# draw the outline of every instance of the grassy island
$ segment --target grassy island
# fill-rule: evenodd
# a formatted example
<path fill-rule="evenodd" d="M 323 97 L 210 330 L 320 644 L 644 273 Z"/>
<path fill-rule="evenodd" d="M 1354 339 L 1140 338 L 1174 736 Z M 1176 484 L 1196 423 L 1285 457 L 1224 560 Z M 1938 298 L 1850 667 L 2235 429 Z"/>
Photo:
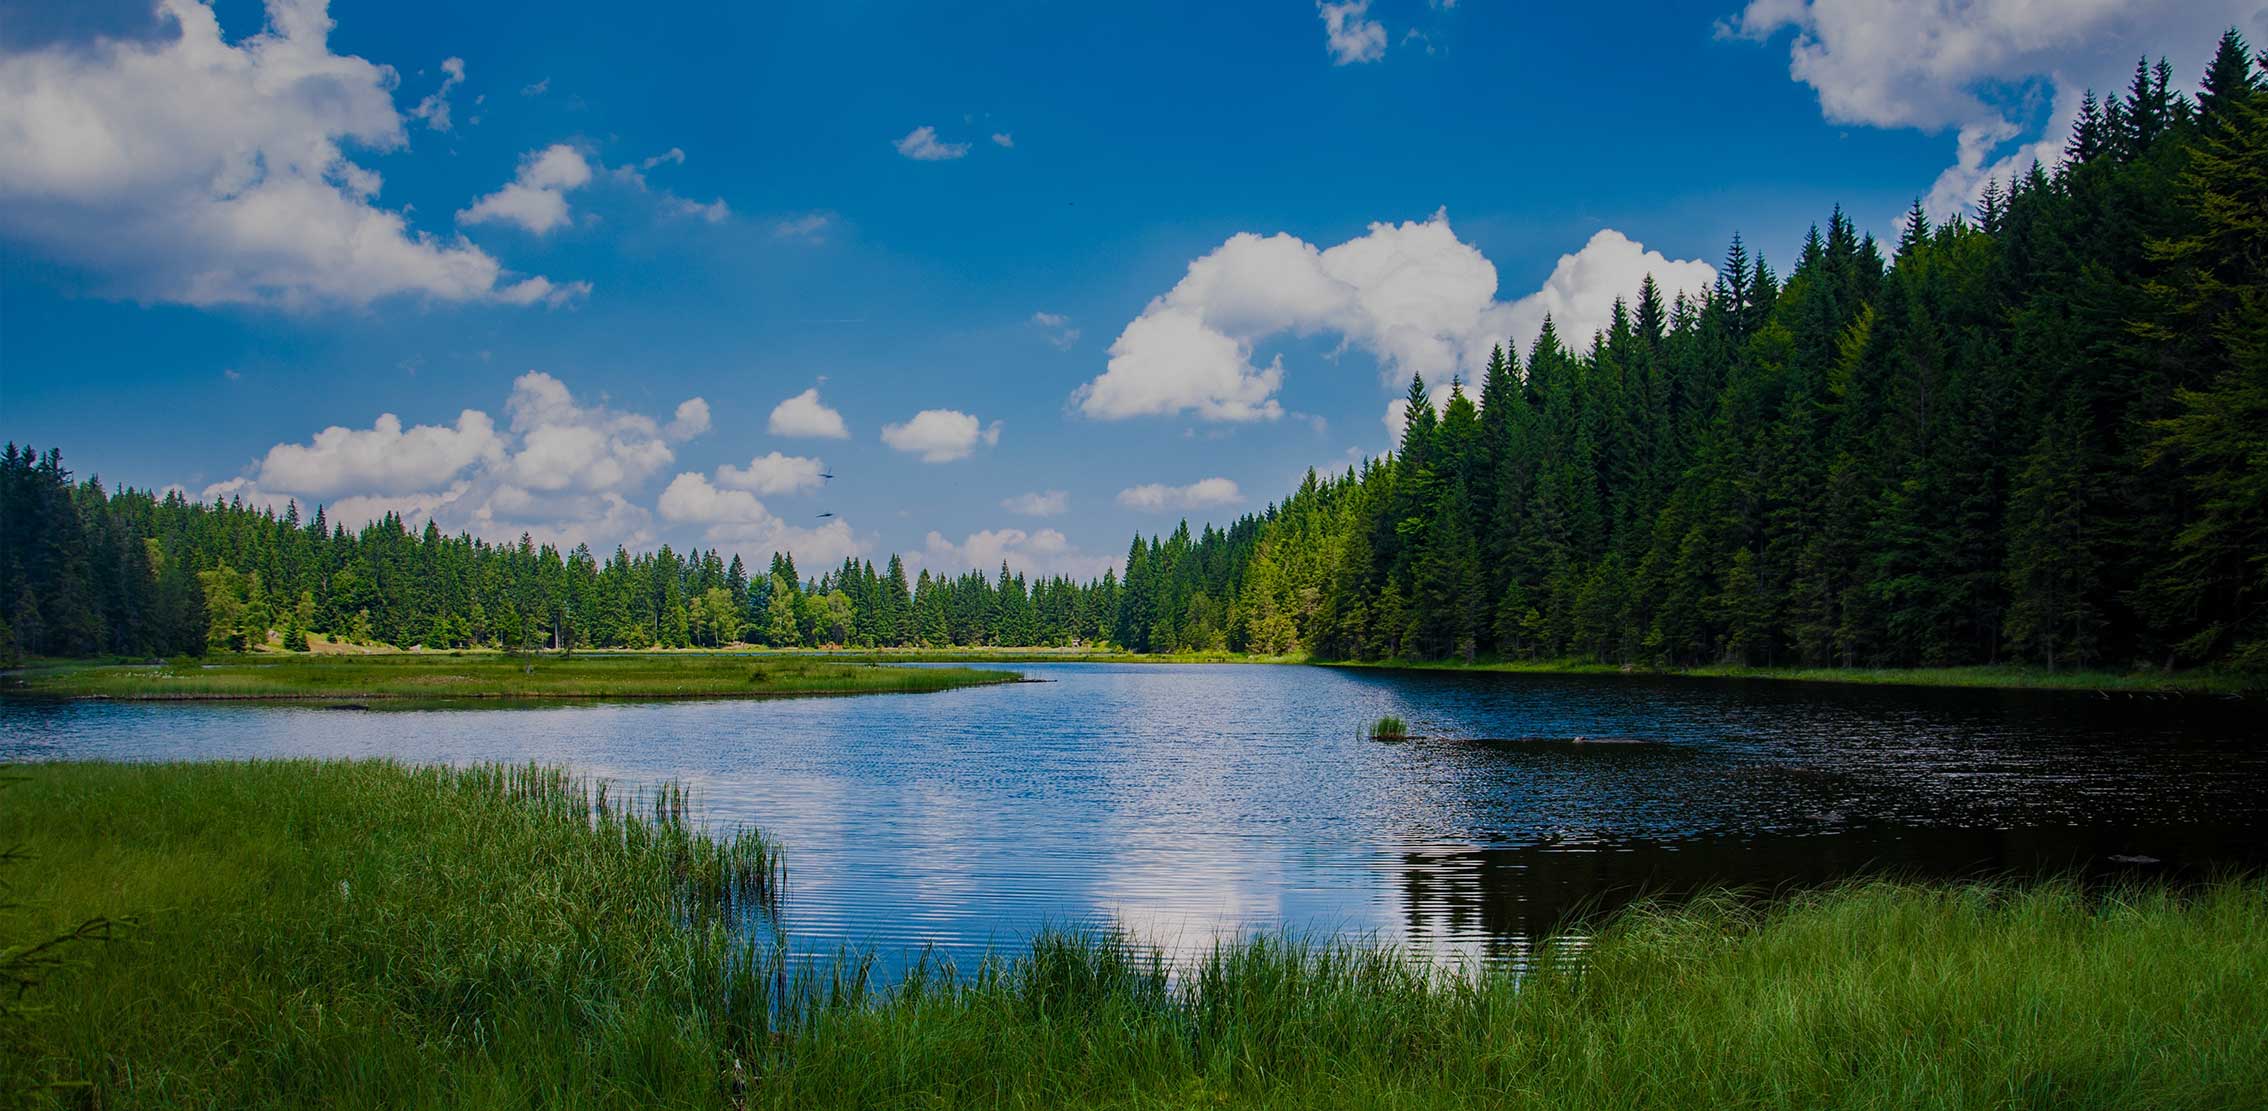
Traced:
<path fill-rule="evenodd" d="M 1544 959 L 1533 973 L 1452 974 L 1371 944 L 1258 937 L 1169 975 L 1160 957 L 1102 934 L 1043 936 L 981 971 L 933 969 L 883 989 L 849 971 L 784 964 L 769 940 L 726 928 L 779 892 L 780 857 L 760 835 L 699 833 L 674 789 L 629 800 L 555 771 L 301 762 L 19 766 L 0 795 L 0 843 L 21 849 L 0 871 L 18 905 L 0 912 L 0 949 L 76 932 L 57 965 L 7 963 L 33 986 L 0 1017 L 0 1089 L 59 1107 L 1032 1107 L 2035 1108 L 2244 1106 L 2268 1088 L 2268 882 L 2238 879 L 2196 892 L 1864 884 L 1758 906 L 1726 898 L 1622 913 L 1568 960 Z"/>
<path fill-rule="evenodd" d="M 818 657 L 769 656 L 760 658 L 684 653 L 647 653 L 562 657 L 487 653 L 409 653 L 309 656 L 270 653 L 136 664 L 71 662 L 33 665 L 0 679 L 0 692 L 42 696 L 142 700 L 292 700 L 335 701 L 501 699 L 627 699 L 728 698 L 933 691 L 1018 681 L 1018 674 L 997 669 L 882 666 L 869 662 Z"/>

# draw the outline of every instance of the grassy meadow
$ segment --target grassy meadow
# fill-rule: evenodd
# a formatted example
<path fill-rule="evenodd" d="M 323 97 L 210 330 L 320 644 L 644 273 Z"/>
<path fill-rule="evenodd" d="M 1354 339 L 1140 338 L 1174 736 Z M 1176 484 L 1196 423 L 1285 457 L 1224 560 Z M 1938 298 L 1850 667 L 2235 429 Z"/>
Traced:
<path fill-rule="evenodd" d="M 556 771 L 299 761 L 162 765 L 69 764 L 17 766 L 0 794 L 0 842 L 21 854 L 0 868 L 17 905 L 0 913 L 0 945 L 22 945 L 99 917 L 117 921 L 109 939 L 72 942 L 0 1024 L 0 1089 L 56 1107 L 890 1107 L 2197 1108 L 2253 1106 L 2268 1087 L 2268 882 L 2236 879 L 2199 891 L 1856 885 L 1759 906 L 1727 897 L 1624 912 L 1598 930 L 1578 959 L 1544 959 L 1533 972 L 1457 974 L 1366 943 L 1259 936 L 1178 970 L 1106 933 L 1051 933 L 978 968 L 925 967 L 888 988 L 869 982 L 860 964 L 794 966 L 761 930 L 736 934 L 725 925 L 776 896 L 785 872 L 776 848 L 755 833 L 703 836 L 673 788 L 628 800 Z"/>
<path fill-rule="evenodd" d="M 0 692 L 45 696 L 147 700 L 358 700 L 734 698 L 796 695 L 921 692 L 1018 681 L 1015 673 L 975 668 L 885 667 L 871 662 L 812 656 L 751 657 L 684 653 L 624 653 L 565 657 L 477 652 L 352 655 L 292 655 L 267 653 L 143 663 L 52 662 L 30 665 L 0 679 Z"/>

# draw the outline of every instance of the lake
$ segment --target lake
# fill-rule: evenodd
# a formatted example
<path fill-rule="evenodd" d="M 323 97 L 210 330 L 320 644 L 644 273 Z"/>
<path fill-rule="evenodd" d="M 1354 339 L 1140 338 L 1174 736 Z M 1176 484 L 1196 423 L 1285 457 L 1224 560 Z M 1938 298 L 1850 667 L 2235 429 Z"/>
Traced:
<path fill-rule="evenodd" d="M 542 761 L 627 783 L 682 780 L 712 823 L 757 825 L 784 846 L 790 871 L 782 923 L 798 951 L 872 950 L 892 964 L 928 944 L 962 960 L 1019 943 L 1041 926 L 1116 920 L 1141 939 L 1181 953 L 1234 933 L 1279 928 L 1375 936 L 1451 957 L 1518 961 L 1545 935 L 1644 892 L 1671 895 L 1718 883 L 1781 891 L 1869 872 L 1932 878 L 2056 872 L 2184 879 L 2268 863 L 2268 752 L 2256 706 L 2242 701 L 1609 676 L 1521 676 L 1250 665 L 1014 664 L 1041 682 L 922 695 L 347 712 L 274 705 L 0 701 L 0 760 L 390 757 L 413 762 Z M 1423 739 L 1384 745 L 1363 737 L 1368 721 L 1399 714 Z"/>

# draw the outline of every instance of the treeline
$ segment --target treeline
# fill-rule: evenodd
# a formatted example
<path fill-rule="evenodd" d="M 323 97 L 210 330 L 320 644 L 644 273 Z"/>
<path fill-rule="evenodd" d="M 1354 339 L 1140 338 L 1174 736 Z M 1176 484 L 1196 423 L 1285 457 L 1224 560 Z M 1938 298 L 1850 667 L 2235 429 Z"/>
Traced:
<path fill-rule="evenodd" d="M 635 557 L 619 548 L 602 564 L 585 545 L 566 552 L 524 537 L 516 544 L 492 544 L 468 535 L 445 536 L 431 523 L 414 533 L 392 514 L 352 531 L 328 522 L 321 507 L 304 522 L 295 503 L 281 513 L 231 502 L 207 505 L 130 489 L 108 492 L 97 479 L 75 483 L 56 450 L 39 453 L 10 444 L 0 458 L 0 598 L 7 598 L 0 648 L 15 656 L 167 655 L 268 645 L 303 651 L 312 632 L 355 643 L 438 648 L 627 648 L 718 646 L 742 642 L 775 646 L 1028 646 L 1096 643 L 1111 627 L 1118 590 L 1114 572 L 1091 584 L 1010 573 L 909 577 L 895 555 L 881 568 L 853 559 L 812 579 L 803 578 L 790 555 L 776 555 L 761 574 L 713 550 L 680 555 L 667 546 Z"/>
<path fill-rule="evenodd" d="M 1783 276 L 1735 239 L 1713 290 L 1667 301 L 1649 278 L 1593 337 L 1561 337 L 1548 321 L 1527 352 L 1497 352 L 1473 395 L 1458 382 L 1438 409 L 1415 379 L 1399 452 L 1305 484 L 1283 503 L 1222 528 L 1135 539 L 1123 573 L 1084 583 L 1011 574 L 907 578 L 902 560 L 849 562 L 807 581 L 784 554 L 758 575 L 716 552 L 613 554 L 418 532 L 391 515 L 351 532 L 324 519 L 74 482 L 57 454 L 7 448 L 0 491 L 0 649 L 50 655 L 174 653 L 281 640 L 295 648 L 312 632 L 389 645 L 539 647 L 1114 644 L 1140 652 L 1222 649 L 1346 658 L 1585 658 L 1617 663 L 1896 666 L 2022 661 L 2051 667 L 2224 665 L 2268 670 L 2268 57 L 2225 35 L 2194 99 L 2173 89 L 2166 64 L 2139 65 L 2125 94 L 2087 100 L 2062 163 L 1989 186 L 1974 217 L 1933 226 L 1917 206 L 1888 250 L 1835 211 Z"/>
<path fill-rule="evenodd" d="M 1974 217 L 1933 226 L 1917 206 L 1888 252 L 1838 211 L 1810 235 L 1785 278 L 1735 240 L 1713 291 L 1667 303 L 1649 278 L 1597 336 L 1561 337 L 1547 324 L 1526 354 L 1498 352 L 1473 396 L 1459 383 L 1438 411 L 1414 380 L 1400 452 L 1333 479 L 1311 479 L 1279 508 L 1195 543 L 1139 544 L 1129 558 L 1117 637 L 1130 647 L 1304 648 L 1331 657 L 1573 657 L 1646 664 L 1897 666 L 2023 661 L 2050 667 L 2227 665 L 2268 669 L 2268 87 L 2268 62 L 2229 32 L 2193 100 L 2172 89 L 2167 65 L 2139 65 L 2125 94 L 2087 99 L 2062 163 L 1988 188 Z"/>

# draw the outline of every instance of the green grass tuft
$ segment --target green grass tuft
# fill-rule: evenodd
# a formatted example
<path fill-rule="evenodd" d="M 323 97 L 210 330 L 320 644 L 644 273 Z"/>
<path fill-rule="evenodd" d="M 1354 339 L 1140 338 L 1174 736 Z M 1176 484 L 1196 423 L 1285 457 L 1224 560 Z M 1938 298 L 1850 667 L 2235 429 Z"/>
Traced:
<path fill-rule="evenodd" d="M 1401 741 L 1409 739 L 1410 733 L 1406 722 L 1398 716 L 1386 715 L 1378 719 L 1371 727 L 1369 735 L 1371 739 L 1382 741 Z"/>

